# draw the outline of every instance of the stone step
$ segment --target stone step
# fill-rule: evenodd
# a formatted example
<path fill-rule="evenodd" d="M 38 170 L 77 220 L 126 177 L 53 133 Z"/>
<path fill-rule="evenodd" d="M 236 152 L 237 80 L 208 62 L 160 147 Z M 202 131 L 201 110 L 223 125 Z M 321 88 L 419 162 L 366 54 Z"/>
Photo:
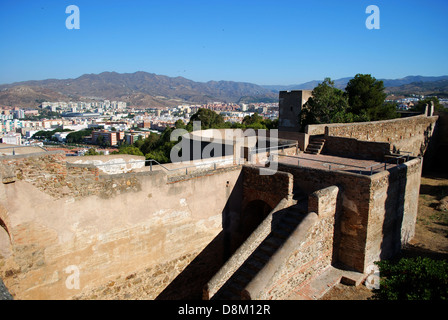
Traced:
<path fill-rule="evenodd" d="M 307 208 L 307 201 L 299 202 L 298 203 L 275 214 L 271 232 L 244 262 L 240 266 L 235 272 L 216 294 L 212 299 L 217 300 L 237 300 L 241 299 L 241 292 L 269 261 L 272 257 L 301 222 L 305 216 L 306 211 L 303 209 Z M 306 197 L 302 191 L 297 193 Z"/>
<path fill-rule="evenodd" d="M 270 236 L 263 242 L 263 245 L 271 247 L 276 250 L 284 243 L 284 240 L 276 237 Z"/>
<path fill-rule="evenodd" d="M 234 300 L 240 300 L 241 296 L 241 292 L 243 291 L 244 287 L 244 286 L 236 282 L 232 282 L 230 286 L 229 285 L 229 290 L 233 295 L 234 293 Z"/>
<path fill-rule="evenodd" d="M 247 279 L 253 279 L 253 278 L 256 274 L 253 269 L 248 268 L 244 266 L 238 271 L 241 275 L 241 276 Z"/>
<path fill-rule="evenodd" d="M 228 281 L 212 298 L 212 300 L 240 300 L 241 298 L 241 293 L 246 284 L 240 283 L 241 282 L 235 280 L 235 276 L 232 280 L 233 281 Z"/>
<path fill-rule="evenodd" d="M 257 250 L 259 250 L 264 254 L 268 256 L 272 256 L 273 254 L 276 250 L 277 249 L 273 247 L 268 245 L 264 245 L 263 242 L 258 248 Z"/>
<path fill-rule="evenodd" d="M 296 205 L 295 209 L 298 215 L 303 216 L 303 215 L 308 213 L 308 201 L 304 201 L 306 202 L 301 202 Z"/>
<path fill-rule="evenodd" d="M 268 262 L 271 257 L 271 254 L 265 254 L 267 253 L 260 251 L 262 250 L 257 249 L 253 257 L 254 258 L 258 260 L 264 264 L 266 264 L 266 262 Z"/>
<path fill-rule="evenodd" d="M 298 225 L 303 219 L 301 216 L 297 215 L 289 215 L 282 217 L 282 220 L 284 224 L 289 224 L 290 226 L 294 226 L 294 227 Z"/>
<path fill-rule="evenodd" d="M 319 154 L 323 148 L 323 147 L 325 143 L 325 139 L 320 137 L 311 137 L 309 141 L 309 143 L 305 151 L 305 153 L 310 154 Z"/>
<path fill-rule="evenodd" d="M 288 235 L 288 236 L 294 231 L 298 223 L 299 222 L 293 223 L 289 223 L 284 221 L 280 221 L 278 225 L 277 224 L 276 229 L 279 229 L 289 234 Z"/>
<path fill-rule="evenodd" d="M 212 298 L 212 300 L 235 300 L 235 295 L 229 290 L 220 290 L 219 292 L 215 294 Z"/>
<path fill-rule="evenodd" d="M 340 283 L 351 286 L 359 286 L 365 280 L 366 276 L 365 274 L 359 272 L 347 270 L 342 270 L 341 273 L 342 274 Z"/>
<path fill-rule="evenodd" d="M 285 240 L 290 236 L 290 232 L 288 232 L 279 228 L 276 228 L 276 230 L 272 230 L 271 234 L 272 233 L 275 236 L 281 239 Z"/>
<path fill-rule="evenodd" d="M 250 258 L 246 261 L 247 263 L 247 267 L 253 271 L 257 273 L 264 267 L 264 264 L 258 260 L 256 259 L 250 259 Z"/>
<path fill-rule="evenodd" d="M 238 272 L 238 275 L 234 276 L 231 281 L 233 283 L 233 287 L 238 289 L 237 293 L 239 294 L 250 282 L 253 278 L 254 276 L 247 277 L 247 273 Z"/>

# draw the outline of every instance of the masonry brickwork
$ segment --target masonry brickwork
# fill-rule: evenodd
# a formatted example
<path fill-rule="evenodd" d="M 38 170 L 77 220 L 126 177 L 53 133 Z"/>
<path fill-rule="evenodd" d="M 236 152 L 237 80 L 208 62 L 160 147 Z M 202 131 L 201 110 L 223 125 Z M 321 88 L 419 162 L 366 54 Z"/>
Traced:
<path fill-rule="evenodd" d="M 360 272 L 364 272 L 369 265 L 383 257 L 390 257 L 397 253 L 401 245 L 413 237 L 414 225 L 417 213 L 421 171 L 421 160 L 417 158 L 409 162 L 388 170 L 370 176 L 347 172 L 341 172 L 298 167 L 289 165 L 279 164 L 279 170 L 291 173 L 294 178 L 294 184 L 309 194 L 334 185 L 340 188 L 337 214 L 338 232 L 335 236 L 338 243 L 337 248 L 338 261 Z"/>
<path fill-rule="evenodd" d="M 413 236 L 417 211 L 422 159 L 412 157 L 407 161 L 370 175 L 348 172 L 304 167 L 279 162 L 277 173 L 259 167 L 231 165 L 217 169 L 201 170 L 170 176 L 161 171 L 137 170 L 125 173 L 108 174 L 93 164 L 83 163 L 67 163 L 65 156 L 58 151 L 4 157 L 0 158 L 0 223 L 1 239 L 0 276 L 16 299 L 130 298 L 143 297 L 149 299 L 173 297 L 179 282 L 188 288 L 188 280 L 182 277 L 194 265 L 200 268 L 191 274 L 208 275 L 210 280 L 204 288 L 204 297 L 210 298 L 219 291 L 246 260 L 262 245 L 269 234 L 283 226 L 279 221 L 296 205 L 294 196 L 306 194 L 307 204 L 306 213 L 299 213 L 301 222 L 287 235 L 284 243 L 268 258 L 260 272 L 244 286 L 240 297 L 250 299 L 282 299 L 303 294 L 314 279 L 336 262 L 362 274 L 375 261 L 393 256 Z M 431 136 L 436 117 L 416 117 L 406 122 L 389 122 L 396 131 L 393 136 L 390 128 L 377 123 L 360 125 L 327 127 L 330 144 L 326 149 L 331 153 L 351 151 L 370 159 L 381 160 L 381 154 L 392 148 L 419 153 L 424 150 Z M 264 204 L 271 209 L 249 237 L 238 239 L 244 231 L 242 227 L 248 215 L 258 214 L 248 209 L 254 204 Z M 69 266 L 76 266 L 80 272 L 80 289 L 69 288 L 66 282 L 69 275 L 66 271 Z M 397 129 L 405 124 L 415 128 L 415 134 L 408 128 Z"/>
<path fill-rule="evenodd" d="M 278 300 L 285 299 L 294 294 L 301 294 L 304 287 L 314 278 L 321 274 L 331 265 L 333 257 L 333 246 L 336 206 L 338 187 L 333 186 L 328 188 L 317 191 L 310 196 L 309 212 L 301 223 L 279 251 L 274 255 L 266 266 L 246 288 L 242 294 L 245 299 Z"/>
<path fill-rule="evenodd" d="M 124 278 L 144 269 L 154 273 L 154 281 L 147 297 L 154 300 L 165 288 L 223 229 L 223 215 L 232 215 L 241 208 L 238 197 L 230 199 L 242 169 L 233 167 L 189 179 L 185 175 L 181 181 L 169 183 L 166 174 L 159 172 L 128 173 L 108 176 L 100 173 L 93 166 L 66 164 L 61 153 L 48 153 L 9 158 L 3 162 L 4 171 L 15 172 L 15 181 L 0 185 L 0 220 L 8 231 L 12 253 L 7 259 L 1 259 L 0 275 L 16 299 L 65 299 L 83 296 L 83 292 L 88 292 L 120 277 Z M 66 286 L 67 277 L 66 268 L 73 265 L 80 270 L 80 289 L 71 289 Z"/>
<path fill-rule="evenodd" d="M 306 128 L 306 133 L 310 135 L 323 135 L 339 137 L 351 138 L 363 141 L 383 142 L 387 142 L 391 144 L 393 150 L 398 151 L 398 150 L 410 152 L 413 156 L 423 156 L 425 152 L 434 131 L 438 116 L 431 116 L 422 115 L 412 117 L 389 120 L 357 123 L 339 124 L 331 124 L 311 125 Z"/>
<path fill-rule="evenodd" d="M 242 206 L 243 210 L 251 202 L 257 200 L 265 201 L 272 209 L 276 207 L 281 200 L 285 198 L 291 197 L 293 189 L 293 182 L 292 175 L 281 171 L 271 172 L 267 169 L 245 166 L 242 171 L 243 177 L 243 201 Z"/>

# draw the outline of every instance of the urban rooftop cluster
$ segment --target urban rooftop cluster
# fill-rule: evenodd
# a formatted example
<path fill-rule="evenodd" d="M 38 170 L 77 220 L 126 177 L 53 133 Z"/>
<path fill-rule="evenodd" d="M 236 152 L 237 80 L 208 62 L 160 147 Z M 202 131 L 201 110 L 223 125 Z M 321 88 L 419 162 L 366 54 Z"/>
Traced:
<path fill-rule="evenodd" d="M 225 121 L 233 123 L 242 123 L 244 117 L 252 115 L 256 112 L 264 118 L 273 120 L 278 118 L 278 103 L 264 103 L 242 104 L 215 102 L 199 105 L 180 105 L 170 108 L 140 108 L 128 106 L 127 102 L 104 100 L 91 102 L 44 102 L 36 108 L 27 109 L 15 106 L 6 106 L 0 107 L 0 135 L 2 142 L 7 144 L 22 145 L 50 143 L 64 144 L 69 134 L 75 132 L 88 130 L 92 132 L 82 141 L 96 145 L 114 147 L 125 142 L 130 145 L 140 138 L 145 139 L 151 132 L 158 133 L 162 132 L 168 127 L 172 127 L 179 120 L 186 124 L 192 115 L 200 109 L 207 109 L 212 110 L 222 115 Z M 47 132 L 44 138 L 36 141 L 36 133 Z"/>

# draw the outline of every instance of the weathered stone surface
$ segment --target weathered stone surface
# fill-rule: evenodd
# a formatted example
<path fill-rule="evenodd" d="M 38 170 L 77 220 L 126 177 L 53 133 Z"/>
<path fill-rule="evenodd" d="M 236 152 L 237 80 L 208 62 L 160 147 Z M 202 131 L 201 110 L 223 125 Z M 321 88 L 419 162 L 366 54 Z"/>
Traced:
<path fill-rule="evenodd" d="M 389 142 L 394 150 L 409 151 L 412 155 L 416 156 L 424 154 L 434 131 L 435 125 L 438 118 L 437 116 L 428 117 L 425 115 L 389 120 L 357 123 L 341 124 L 325 124 L 308 126 L 307 133 L 311 135 L 324 134 L 330 136 L 352 138 L 363 141 Z"/>
<path fill-rule="evenodd" d="M 123 299 L 156 298 L 215 238 L 230 243 L 241 226 L 241 209 L 252 201 L 263 201 L 273 208 L 283 199 L 292 200 L 293 188 L 310 195 L 309 208 L 317 214 L 317 220 L 306 234 L 301 233 L 279 272 L 269 279 L 269 286 L 259 296 L 269 299 L 281 299 L 305 286 L 335 259 L 362 273 L 373 262 L 393 254 L 413 236 L 421 171 L 421 159 L 416 159 L 371 176 L 279 164 L 279 172 L 265 176 L 260 175 L 260 168 L 248 167 L 232 167 L 211 171 L 198 171 L 171 179 L 161 172 L 141 172 L 112 175 L 102 174 L 95 166 L 66 164 L 63 154 L 56 152 L 22 156 L 10 156 L 0 159 L 5 172 L 15 172 L 15 183 L 0 184 L 0 220 L 3 230 L 2 246 L 12 252 L 11 256 L 0 258 L 0 274 L 13 296 L 19 299 L 117 298 Z M 67 284 L 71 274 L 67 268 L 75 266 L 79 272 L 80 288 L 74 288 Z M 225 237 L 218 237 L 224 231 Z"/>
<path fill-rule="evenodd" d="M 448 211 L 448 196 L 445 197 L 440 200 L 438 205 L 437 206 L 437 210 L 444 211 Z"/>
<path fill-rule="evenodd" d="M 0 275 L 14 297 L 18 299 L 62 299 L 91 297 L 88 293 L 103 294 L 105 298 L 117 297 L 133 299 L 147 297 L 153 300 L 223 229 L 223 215 L 231 215 L 241 204 L 237 197 L 231 196 L 240 175 L 240 167 L 205 173 L 180 181 L 168 183 L 166 175 L 160 172 L 145 172 L 108 175 L 101 174 L 98 169 L 90 165 L 66 165 L 64 156 L 58 153 L 35 154 L 2 158 L 2 165 L 14 167 L 18 180 L 14 183 L 0 186 L 0 219 L 12 237 L 5 242 L 12 247 L 12 256 L 0 260 Z M 79 288 L 68 286 L 73 265 L 79 272 Z M 109 282 L 117 283 L 98 292 L 97 288 Z M 136 277 L 123 278 L 136 273 Z M 117 277 L 122 277 L 123 282 L 117 281 Z"/>
<path fill-rule="evenodd" d="M 260 170 L 264 170 L 257 167 L 244 166 L 243 169 L 243 208 L 252 201 L 257 200 L 261 200 L 268 204 L 273 210 L 281 200 L 292 196 L 293 186 L 293 182 L 292 175 L 286 172 L 278 171 L 270 175 L 260 175 Z"/>

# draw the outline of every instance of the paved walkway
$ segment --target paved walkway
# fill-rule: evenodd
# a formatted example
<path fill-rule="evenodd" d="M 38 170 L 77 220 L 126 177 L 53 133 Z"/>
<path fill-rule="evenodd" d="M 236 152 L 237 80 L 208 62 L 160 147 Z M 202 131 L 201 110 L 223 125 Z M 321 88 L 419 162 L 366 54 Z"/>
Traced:
<path fill-rule="evenodd" d="M 384 163 L 372 160 L 364 160 L 324 155 L 320 154 L 316 155 L 312 154 L 301 153 L 297 156 L 279 156 L 279 162 L 281 163 L 297 165 L 304 167 L 320 169 L 334 170 L 350 172 L 361 174 L 366 174 L 370 175 L 373 167 L 373 174 L 385 170 L 385 165 Z M 388 163 L 386 167 L 388 169 L 395 167 L 397 164 Z"/>

